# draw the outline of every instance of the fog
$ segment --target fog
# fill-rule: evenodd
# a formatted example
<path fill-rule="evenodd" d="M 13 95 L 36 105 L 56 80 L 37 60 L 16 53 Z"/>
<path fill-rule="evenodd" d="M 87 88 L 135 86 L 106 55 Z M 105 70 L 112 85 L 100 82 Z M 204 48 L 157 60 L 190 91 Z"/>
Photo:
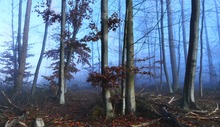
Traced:
<path fill-rule="evenodd" d="M 134 29 L 135 51 L 135 59 L 150 58 L 149 60 L 141 62 L 135 62 L 135 65 L 140 67 L 143 66 L 150 67 L 145 71 L 151 71 L 157 76 L 143 75 L 136 75 L 136 86 L 145 86 L 159 84 L 160 64 L 154 61 L 161 61 L 160 54 L 160 40 L 157 27 L 158 21 L 156 14 L 156 5 L 154 1 L 146 1 L 141 4 L 137 0 L 134 3 Z M 217 79 L 216 83 L 219 81 L 220 63 L 219 57 L 220 51 L 217 22 L 216 18 L 215 5 L 213 1 L 205 2 L 206 8 L 205 12 L 206 16 L 206 23 L 208 31 L 208 35 L 213 63 L 213 67 L 216 73 Z M 31 72 L 34 73 L 40 53 L 40 50 L 43 38 L 44 28 L 44 23 L 41 16 L 38 17 L 36 12 L 34 12 L 34 6 L 38 5 L 37 0 L 33 2 L 32 12 L 31 15 L 29 40 L 30 48 L 28 52 L 35 55 L 26 60 L 32 65 Z M 181 18 L 181 10 L 179 1 L 172 1 L 173 23 L 174 38 L 177 63 L 179 67 L 179 81 L 180 85 L 183 85 L 185 73 L 185 65 L 183 49 Z M 124 19 L 125 3 L 121 2 L 121 8 L 120 17 L 122 22 L 120 27 L 115 32 L 109 31 L 109 66 L 117 66 L 119 63 L 119 42 L 123 42 Z M 4 42 L 11 41 L 11 1 L 0 1 L 1 12 L 0 39 L 1 44 L 3 45 Z M 80 86 L 91 86 L 86 81 L 88 75 L 91 71 L 92 66 L 79 64 L 76 66 L 80 71 L 72 75 L 75 77 L 68 83 L 70 87 L 74 84 L 78 84 Z M 94 57 L 90 59 L 90 64 L 94 67 L 94 71 L 100 71 L 99 65 L 100 63 L 100 55 L 101 47 L 100 40 L 96 42 L 91 42 L 87 43 L 92 52 L 89 54 Z M 205 35 L 204 33 L 203 42 L 204 40 L 203 65 L 203 83 L 211 86 L 209 76 L 209 69 L 206 43 Z M 50 75 L 53 71 L 49 67 L 54 61 L 44 58 L 41 65 L 38 83 L 40 86 L 46 82 L 42 75 Z M 163 19 L 165 27 L 164 28 L 165 40 L 167 69 L 168 67 L 170 82 L 172 78 L 168 40 L 166 8 L 164 6 L 165 12 Z M 60 43 L 52 37 L 54 34 L 59 32 L 56 28 L 60 26 L 57 22 L 54 25 L 50 26 L 47 40 L 46 51 L 53 49 Z M 190 1 L 185 1 L 185 18 L 186 40 L 189 41 L 189 30 L 190 10 L 191 6 Z M 93 11 L 92 19 L 100 29 L 100 7 L 99 9 L 100 2 L 98 1 L 92 5 Z M 119 4 L 117 0 L 109 0 L 109 16 L 114 12 L 119 12 L 118 4 Z M 89 33 L 87 27 L 89 21 L 85 21 L 76 37 L 79 38 Z M 56 13 L 60 13 L 60 2 L 56 1 L 53 1 L 52 8 Z M 15 37 L 16 39 L 17 28 L 18 12 L 14 10 L 14 28 Z M 200 67 L 199 62 L 200 52 L 198 52 L 197 68 L 196 75 L 196 86 L 198 83 L 198 76 Z M 15 6 L 13 9 L 18 11 L 18 1 L 15 1 Z M 2 52 L 7 48 L 2 46 L 0 51 Z M 164 72 L 162 72 L 163 77 L 163 81 L 165 84 L 165 77 Z M 25 12 L 25 1 L 23 4 L 23 12 Z M 178 45 L 179 47 L 180 55 L 178 54 Z M 4 75 L 0 78 L 4 81 Z M 33 80 L 33 76 L 27 80 Z M 24 20 L 24 13 L 21 19 Z M 22 22 L 22 29 L 24 24 Z"/>

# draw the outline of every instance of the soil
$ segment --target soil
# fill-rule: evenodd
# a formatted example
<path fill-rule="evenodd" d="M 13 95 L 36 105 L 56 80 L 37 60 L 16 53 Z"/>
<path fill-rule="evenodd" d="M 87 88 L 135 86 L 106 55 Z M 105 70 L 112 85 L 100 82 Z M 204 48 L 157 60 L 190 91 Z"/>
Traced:
<path fill-rule="evenodd" d="M 36 118 L 42 118 L 45 124 L 45 127 L 220 127 L 220 111 L 219 107 L 220 101 L 220 89 L 213 90 L 211 89 L 204 89 L 204 97 L 198 97 L 200 96 L 195 92 L 196 103 L 199 108 L 198 110 L 185 111 L 181 108 L 182 96 L 181 92 L 173 94 L 170 94 L 166 92 L 162 92 L 158 94 L 154 91 L 154 87 L 150 87 L 146 88 L 136 89 L 136 100 L 137 112 L 136 114 L 124 115 L 117 114 L 115 118 L 107 121 L 104 117 L 104 111 L 102 107 L 101 96 L 100 90 L 92 88 L 88 88 L 68 91 L 66 95 L 66 105 L 59 105 L 57 101 L 53 96 L 50 90 L 44 89 L 38 89 L 35 95 L 32 99 L 26 94 L 22 94 L 19 101 L 14 101 L 9 98 L 10 93 L 6 91 L 4 96 L 1 92 L 0 99 L 0 127 L 5 126 L 6 122 L 12 121 L 17 118 L 20 123 L 16 123 L 15 127 L 24 127 L 24 125 L 29 127 L 34 126 L 34 122 Z M 114 108 L 117 109 L 117 105 L 114 105 Z"/>

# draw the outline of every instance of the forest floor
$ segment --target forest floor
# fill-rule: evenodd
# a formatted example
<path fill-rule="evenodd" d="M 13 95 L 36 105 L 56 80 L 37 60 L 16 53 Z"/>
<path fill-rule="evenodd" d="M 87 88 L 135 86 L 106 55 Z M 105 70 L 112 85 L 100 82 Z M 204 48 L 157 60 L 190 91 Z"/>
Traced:
<path fill-rule="evenodd" d="M 96 89 L 86 89 L 72 90 L 67 92 L 66 97 L 66 105 L 60 105 L 52 98 L 49 90 L 41 89 L 38 90 L 35 97 L 34 96 L 34 101 L 31 101 L 28 95 L 23 94 L 18 102 L 13 102 L 7 95 L 7 91 L 0 93 L 0 127 L 4 127 L 8 121 L 8 127 L 10 127 L 11 123 L 17 123 L 14 127 L 23 127 L 25 126 L 30 127 L 34 126 L 34 122 L 36 118 L 42 118 L 45 124 L 45 127 L 149 127 L 216 127 L 220 127 L 220 111 L 219 107 L 220 101 L 220 89 L 215 90 L 208 89 L 204 90 L 204 97 L 199 97 L 197 93 L 195 94 L 196 98 L 196 102 L 200 110 L 185 111 L 181 109 L 181 93 L 169 94 L 165 92 L 159 94 L 155 94 L 154 87 L 147 87 L 149 88 L 138 89 L 136 92 L 137 114 L 127 115 L 123 116 L 119 115 L 115 118 L 111 120 L 105 120 L 103 117 L 103 113 L 104 111 L 101 107 L 102 102 L 101 101 L 100 91 Z"/>

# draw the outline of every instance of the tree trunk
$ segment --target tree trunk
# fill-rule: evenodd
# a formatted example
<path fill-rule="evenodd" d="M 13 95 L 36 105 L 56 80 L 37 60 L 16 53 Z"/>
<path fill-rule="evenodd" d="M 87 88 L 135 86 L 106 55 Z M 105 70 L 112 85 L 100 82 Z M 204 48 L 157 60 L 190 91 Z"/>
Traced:
<path fill-rule="evenodd" d="M 46 45 L 47 36 L 48 32 L 49 21 L 47 20 L 49 20 L 49 16 L 48 15 L 46 20 L 45 27 L 45 28 L 43 41 L 40 55 L 37 65 L 34 75 L 34 78 L 31 91 L 31 95 L 33 96 L 35 92 L 35 89 L 38 78 L 38 76 L 40 68 L 42 62 L 45 49 Z M 52 0 L 51 2 L 51 0 L 47 0 L 48 11 L 50 11 L 51 7 Z"/>
<path fill-rule="evenodd" d="M 178 58 L 177 71 L 178 77 L 180 77 L 180 74 L 179 76 L 180 72 L 180 68 L 181 58 L 181 46 L 180 48 L 181 44 L 181 31 L 180 33 L 181 29 L 181 25 L 179 23 L 178 27 L 179 25 L 178 32 L 178 50 L 177 55 L 178 53 Z"/>
<path fill-rule="evenodd" d="M 14 85 L 16 85 L 16 82 L 18 74 L 18 67 L 21 49 L 21 30 L 22 24 L 21 26 L 22 20 L 21 22 L 22 18 L 22 0 L 19 0 L 19 4 L 18 17 L 18 29 L 17 38 L 15 46 L 17 45 L 17 48 L 14 48 Z"/>
<path fill-rule="evenodd" d="M 206 38 L 207 55 L 208 59 L 209 76 L 209 83 L 212 84 L 213 84 L 213 88 L 216 89 L 216 86 L 215 86 L 217 83 L 217 78 L 215 69 L 213 65 L 212 52 L 210 48 L 209 42 L 209 38 L 206 22 L 206 18 L 204 17 L 205 34 L 206 35 L 205 39 Z"/>
<path fill-rule="evenodd" d="M 126 49 L 127 39 L 126 41 L 127 35 L 127 15 L 126 17 L 124 27 L 124 38 L 123 45 L 122 54 L 123 52 L 122 57 L 122 67 L 124 68 L 126 64 L 125 61 L 126 63 L 126 51 L 127 47 Z M 126 103 L 125 104 L 126 100 L 125 102 L 126 87 L 126 79 L 122 78 L 121 85 L 121 94 L 122 100 L 121 105 L 122 103 L 121 107 L 122 105 L 122 112 L 121 110 L 122 115 L 125 115 L 125 111 Z M 126 75 L 125 69 L 124 71 L 123 69 L 122 75 Z"/>
<path fill-rule="evenodd" d="M 167 11 L 168 23 L 168 27 L 169 43 L 170 55 L 171 65 L 172 71 L 173 87 L 174 91 L 177 91 L 179 89 L 179 85 L 177 84 L 179 84 L 177 72 L 176 58 L 175 47 L 173 35 L 173 28 L 172 19 L 173 21 L 172 16 L 171 5 L 170 0 L 166 0 Z"/>
<path fill-rule="evenodd" d="M 109 66 L 108 65 L 108 0 L 102 0 L 101 3 L 101 29 L 102 33 L 101 40 L 101 55 L 102 53 L 101 60 L 101 67 L 102 75 L 106 74 L 105 73 L 105 67 Z M 104 86 L 102 90 L 103 94 L 103 98 L 105 107 L 105 113 L 106 119 L 109 119 L 114 117 L 114 113 L 112 104 L 110 100 L 111 95 L 110 94 L 110 89 L 105 87 Z"/>
<path fill-rule="evenodd" d="M 159 41 L 159 46 L 160 50 L 159 54 L 160 52 L 160 60 L 162 60 L 162 46 L 160 42 L 161 36 L 161 32 L 159 27 L 160 27 L 159 23 L 157 26 Z M 160 66 L 160 79 L 159 86 L 162 91 L 163 76 L 163 64 L 161 61 Z M 159 21 L 159 15 L 160 11 L 158 5 L 158 0 L 156 0 L 156 7 L 157 17 L 157 21 Z"/>
<path fill-rule="evenodd" d="M 182 23 L 182 28 L 183 42 L 184 55 L 185 61 L 186 63 L 187 57 L 187 43 L 186 45 L 187 41 L 186 43 L 186 37 L 185 22 L 185 15 L 184 11 L 185 13 L 184 6 L 184 0 L 181 0 L 181 12 L 182 20 L 181 25 Z"/>
<path fill-rule="evenodd" d="M 65 67 L 64 62 L 64 53 L 65 53 L 64 49 L 65 45 L 64 47 L 65 34 L 65 30 L 66 16 L 66 0 L 64 0 L 60 1 L 62 2 L 61 19 L 61 29 L 60 44 L 60 56 L 59 71 L 59 104 L 65 104 L 65 78 L 64 65 Z"/>
<path fill-rule="evenodd" d="M 170 84 L 169 77 L 166 64 L 166 56 L 165 51 L 164 36 L 164 31 L 163 26 L 164 28 L 163 22 L 163 18 L 161 15 L 162 20 L 161 18 L 161 42 L 162 46 L 161 44 L 162 48 L 162 51 L 163 65 L 165 75 L 166 79 L 166 82 L 169 88 L 169 92 L 172 93 L 173 93 L 173 92 L 172 88 Z M 163 0 L 160 0 L 161 4 L 161 14 L 164 13 L 163 10 Z"/>
<path fill-rule="evenodd" d="M 119 28 L 119 35 L 118 33 L 119 37 L 119 66 L 122 65 L 123 60 L 122 59 L 123 52 L 121 51 L 123 50 L 122 47 L 123 42 L 122 44 L 121 34 L 122 36 L 121 31 L 121 26 L 120 24 L 118 30 Z M 121 0 L 119 0 L 118 3 L 118 7 L 119 19 L 121 19 Z"/>
<path fill-rule="evenodd" d="M 203 96 L 203 86 L 202 88 L 203 84 L 202 86 L 202 80 L 203 66 L 203 34 L 204 22 L 204 18 L 205 14 L 204 16 L 205 8 L 205 6 L 204 1 L 206 0 L 203 0 L 202 3 L 202 16 L 201 23 L 200 38 L 200 49 L 201 47 L 200 52 L 200 63 L 199 78 L 199 93 L 202 98 Z"/>
<path fill-rule="evenodd" d="M 22 0 L 19 0 L 19 4 L 18 19 L 18 29 L 17 40 L 18 50 L 17 48 L 18 56 L 18 62 L 19 62 L 21 54 L 21 34 L 22 20 Z"/>
<path fill-rule="evenodd" d="M 14 89 L 14 93 L 13 98 L 15 99 L 16 96 L 21 92 L 22 88 L 24 75 L 26 62 L 27 53 L 28 41 L 29 30 L 30 16 L 31 12 L 32 0 L 28 0 L 27 3 L 25 18 L 25 22 L 23 36 L 23 42 L 21 51 L 21 55 L 19 61 L 18 75 L 17 76 Z"/>
<path fill-rule="evenodd" d="M 194 84 L 196 67 L 197 58 L 198 48 L 198 38 L 199 26 L 200 8 L 200 0 L 191 0 L 192 5 L 192 9 L 190 23 L 190 31 L 189 46 L 187 62 L 185 77 L 184 83 L 183 96 L 183 109 L 188 110 L 192 108 L 195 108 L 194 88 Z"/>
<path fill-rule="evenodd" d="M 127 55 L 126 66 L 126 98 L 125 96 L 126 103 L 126 107 L 125 111 L 127 115 L 128 114 L 135 113 L 136 109 L 135 97 L 134 80 L 134 75 L 133 71 L 134 67 L 134 45 L 133 28 L 133 1 L 131 0 L 126 0 L 126 9 L 127 27 L 127 34 L 126 39 L 127 45 L 126 43 L 127 52 L 126 50 Z"/>

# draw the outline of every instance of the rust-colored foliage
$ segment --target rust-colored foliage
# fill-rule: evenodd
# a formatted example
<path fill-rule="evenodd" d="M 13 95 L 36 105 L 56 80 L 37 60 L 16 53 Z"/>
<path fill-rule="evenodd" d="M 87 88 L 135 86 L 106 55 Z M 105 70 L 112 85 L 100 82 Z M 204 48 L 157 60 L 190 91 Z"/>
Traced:
<path fill-rule="evenodd" d="M 126 74 L 126 70 L 124 66 L 114 66 L 110 67 L 105 67 L 104 72 L 104 74 L 101 74 L 97 72 L 90 73 L 88 78 L 87 81 L 87 82 L 91 82 L 92 85 L 95 86 L 108 87 L 106 88 L 118 87 L 120 84 L 122 79 L 125 79 L 126 75 L 124 74 Z M 129 71 L 135 74 L 150 75 L 152 75 L 152 73 L 147 71 L 143 71 L 141 70 L 142 68 L 135 67 L 135 68 L 128 70 Z"/>
<path fill-rule="evenodd" d="M 110 88 L 108 87 L 118 87 L 120 85 L 120 81 L 124 76 L 123 77 L 122 73 L 124 69 L 124 67 L 120 66 L 119 67 L 115 66 L 111 66 L 113 67 L 105 67 L 104 74 L 101 74 L 97 72 L 91 73 L 90 73 L 88 78 L 87 81 L 87 82 L 91 82 L 93 86 L 98 86 Z"/>
<path fill-rule="evenodd" d="M 65 31 L 65 54 L 69 54 L 72 47 L 73 51 L 72 49 L 72 58 L 69 65 L 65 67 L 65 79 L 69 79 L 73 78 L 72 73 L 75 73 L 79 71 L 76 67 L 76 64 L 80 63 L 90 65 L 89 59 L 90 55 L 89 56 L 90 49 L 87 45 L 87 42 L 93 42 L 98 41 L 101 37 L 101 33 L 96 24 L 92 21 L 91 16 L 93 11 L 89 4 L 94 4 L 94 0 L 76 0 L 73 2 L 68 0 L 68 4 L 70 8 L 68 13 L 67 14 L 66 22 L 70 25 L 71 29 L 69 31 Z M 55 22 L 60 22 L 60 14 L 56 14 L 53 10 L 50 11 L 46 8 L 50 5 L 43 2 L 38 4 L 40 5 L 35 6 L 35 12 L 36 12 L 40 15 L 42 15 L 44 21 L 50 21 L 52 25 Z M 50 68 L 53 68 L 54 73 L 50 76 L 44 76 L 45 79 L 51 81 L 51 84 L 55 82 L 50 80 L 54 80 L 58 78 L 59 52 L 59 48 L 57 49 L 53 49 L 46 52 L 45 55 L 48 58 L 50 58 L 55 61 L 53 64 L 51 64 Z M 119 26 L 120 22 L 120 20 L 117 13 L 113 13 L 109 19 L 108 23 L 109 27 L 109 30 L 115 31 L 118 26 Z M 80 39 L 81 38 L 76 38 L 76 36 L 83 24 L 83 20 L 87 20 L 90 22 L 88 27 L 86 28 L 90 31 L 88 35 L 86 35 Z M 113 75 L 109 75 L 106 80 L 110 80 L 109 79 L 113 80 L 117 79 L 111 76 Z M 41 10 L 44 9 L 43 11 Z M 59 36 L 58 39 L 59 41 Z"/>
<path fill-rule="evenodd" d="M 115 11 L 115 14 L 114 12 L 108 20 L 108 23 L 109 31 L 112 30 L 113 31 L 117 31 L 115 30 L 119 27 L 120 23 L 120 20 L 117 13 Z"/>

